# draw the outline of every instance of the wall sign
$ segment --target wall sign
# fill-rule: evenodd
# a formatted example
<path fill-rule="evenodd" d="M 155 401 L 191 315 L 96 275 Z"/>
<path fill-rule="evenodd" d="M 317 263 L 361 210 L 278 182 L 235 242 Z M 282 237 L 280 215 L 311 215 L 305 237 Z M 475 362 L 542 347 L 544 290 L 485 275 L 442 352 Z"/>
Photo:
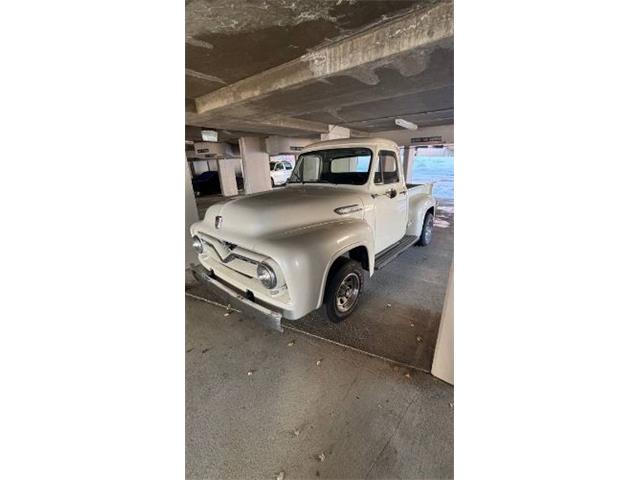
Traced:
<path fill-rule="evenodd" d="M 299 151 L 303 150 L 304 147 L 300 146 L 291 146 L 289 147 L 291 151 Z"/>
<path fill-rule="evenodd" d="M 415 137 L 411 138 L 411 143 L 428 143 L 433 142 L 438 143 L 442 143 L 442 136 L 430 136 L 428 137 Z"/>

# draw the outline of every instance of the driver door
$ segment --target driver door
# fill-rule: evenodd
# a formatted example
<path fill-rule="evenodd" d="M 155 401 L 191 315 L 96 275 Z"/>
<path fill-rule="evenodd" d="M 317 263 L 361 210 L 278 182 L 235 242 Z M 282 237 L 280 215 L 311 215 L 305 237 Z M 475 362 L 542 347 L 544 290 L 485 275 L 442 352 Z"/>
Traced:
<path fill-rule="evenodd" d="M 395 152 L 383 150 L 379 152 L 374 175 L 374 184 L 372 188 L 375 205 L 375 254 L 379 253 L 399 241 L 405 236 L 408 217 L 408 206 L 407 193 L 399 171 L 398 161 Z"/>

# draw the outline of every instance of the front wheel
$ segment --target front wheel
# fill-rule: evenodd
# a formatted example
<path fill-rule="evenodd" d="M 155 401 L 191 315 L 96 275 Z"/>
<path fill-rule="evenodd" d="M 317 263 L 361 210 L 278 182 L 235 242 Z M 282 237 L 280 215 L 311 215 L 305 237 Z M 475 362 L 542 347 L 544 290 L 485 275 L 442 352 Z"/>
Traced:
<path fill-rule="evenodd" d="M 364 287 L 365 276 L 360 264 L 353 260 L 349 260 L 345 259 L 341 265 L 335 269 L 328 280 L 327 286 L 325 292 L 325 309 L 329 320 L 335 323 L 342 322 L 355 311 Z"/>
<path fill-rule="evenodd" d="M 433 213 L 430 212 L 426 214 L 423 225 L 420 238 L 418 242 L 419 246 L 426 246 L 430 244 L 432 240 L 433 229 L 434 219 Z"/>

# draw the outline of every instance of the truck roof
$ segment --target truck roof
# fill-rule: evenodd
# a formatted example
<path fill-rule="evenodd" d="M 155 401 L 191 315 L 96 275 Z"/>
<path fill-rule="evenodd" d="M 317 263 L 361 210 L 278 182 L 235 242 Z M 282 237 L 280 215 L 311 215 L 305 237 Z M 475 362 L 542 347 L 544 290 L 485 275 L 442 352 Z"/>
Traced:
<path fill-rule="evenodd" d="M 398 145 L 393 141 L 383 138 L 376 137 L 372 138 L 364 137 L 366 138 L 347 138 L 323 141 L 314 143 L 307 146 L 303 149 L 301 153 L 328 148 L 346 148 L 355 146 L 366 147 L 374 147 L 383 148 L 398 149 Z"/>

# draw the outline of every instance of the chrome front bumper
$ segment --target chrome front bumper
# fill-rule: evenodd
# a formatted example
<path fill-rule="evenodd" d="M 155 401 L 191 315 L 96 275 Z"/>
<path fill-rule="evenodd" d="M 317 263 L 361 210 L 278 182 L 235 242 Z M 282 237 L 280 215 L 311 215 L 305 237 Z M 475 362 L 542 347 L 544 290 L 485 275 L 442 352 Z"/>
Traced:
<path fill-rule="evenodd" d="M 225 285 L 215 278 L 201 265 L 195 266 L 191 265 L 191 270 L 195 279 L 202 284 L 209 286 L 214 294 L 221 299 L 221 303 L 231 306 L 239 310 L 245 315 L 270 328 L 272 328 L 280 332 L 284 331 L 281 324 L 282 314 L 271 310 L 248 299 L 244 294 Z"/>

